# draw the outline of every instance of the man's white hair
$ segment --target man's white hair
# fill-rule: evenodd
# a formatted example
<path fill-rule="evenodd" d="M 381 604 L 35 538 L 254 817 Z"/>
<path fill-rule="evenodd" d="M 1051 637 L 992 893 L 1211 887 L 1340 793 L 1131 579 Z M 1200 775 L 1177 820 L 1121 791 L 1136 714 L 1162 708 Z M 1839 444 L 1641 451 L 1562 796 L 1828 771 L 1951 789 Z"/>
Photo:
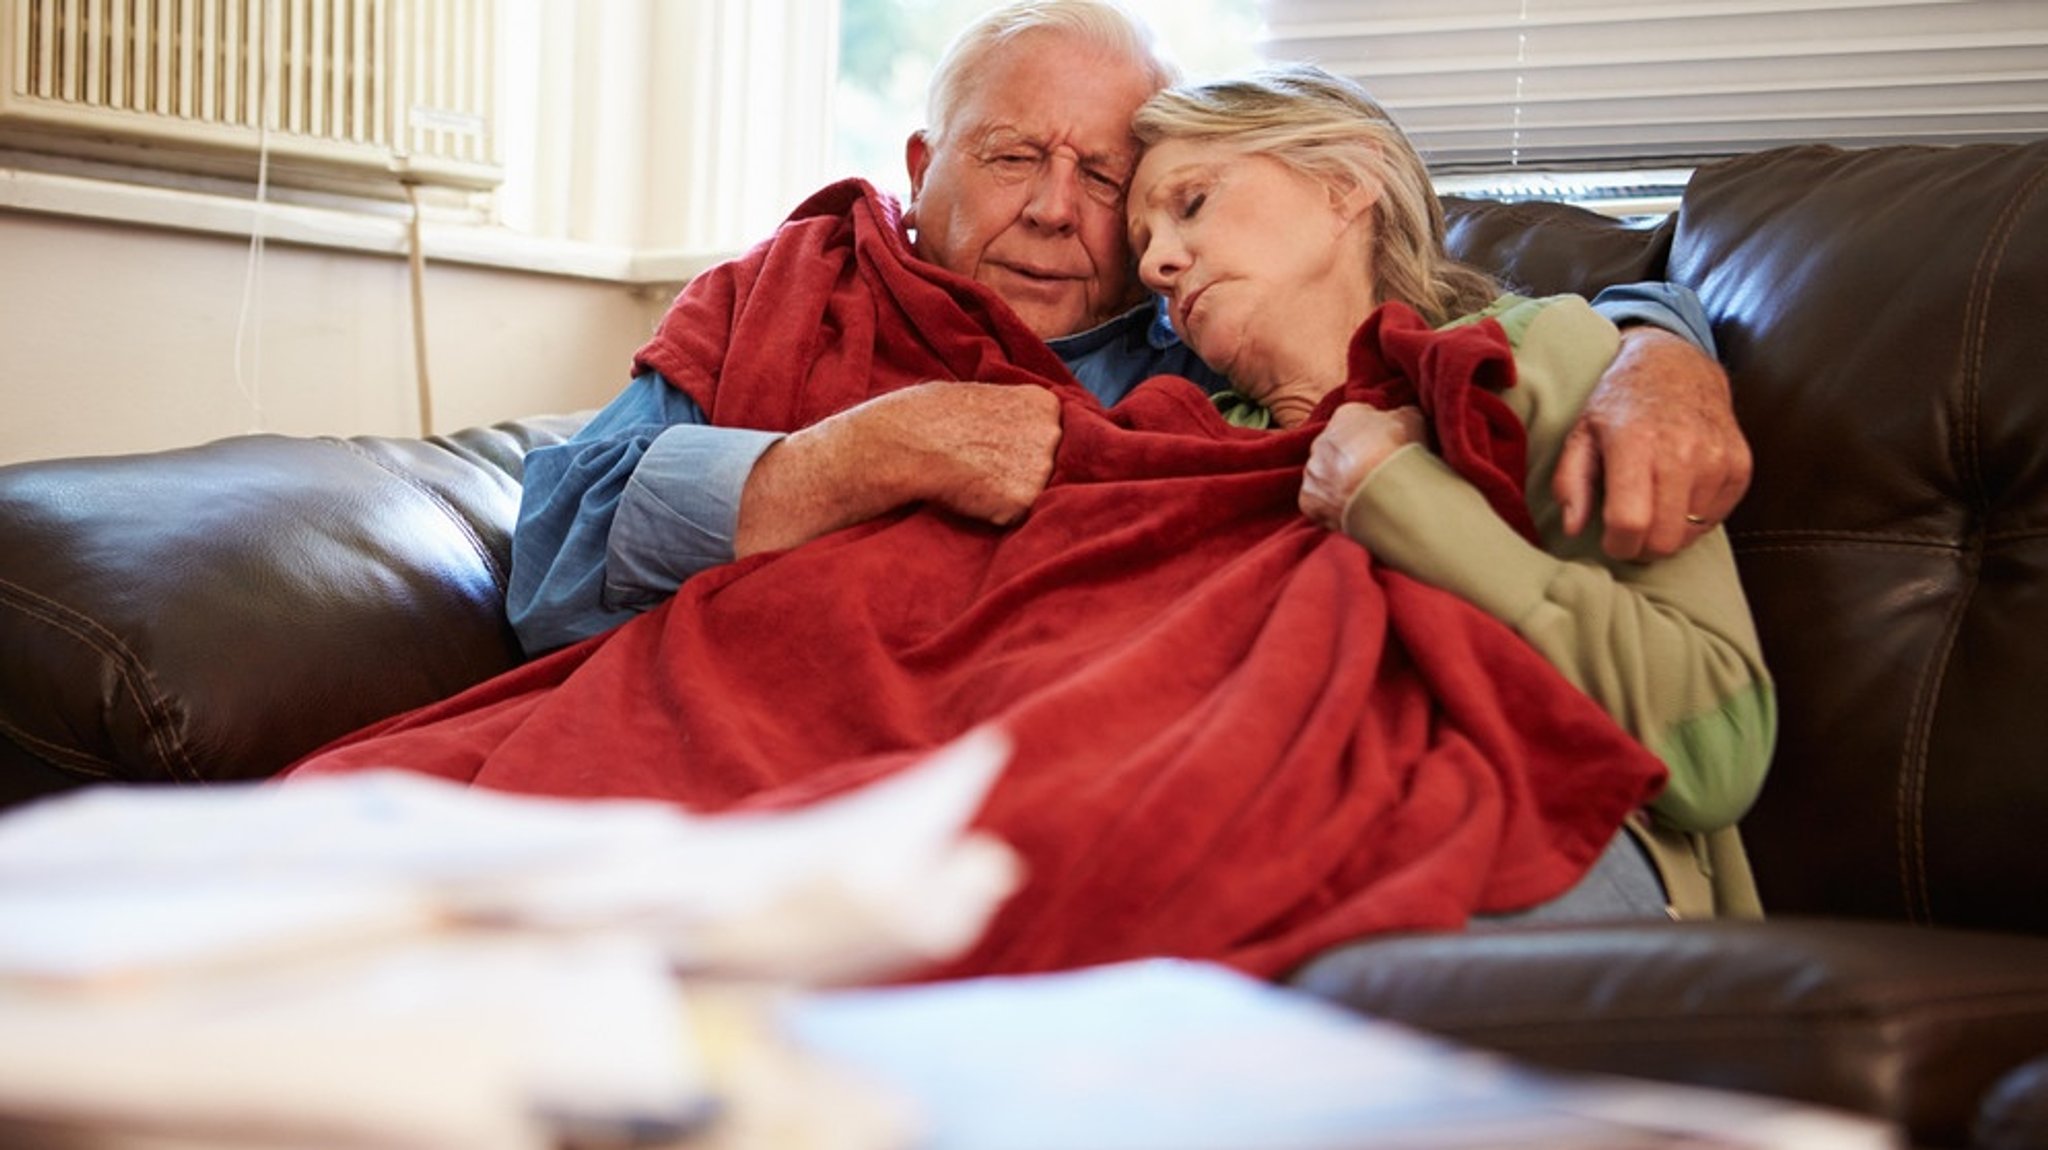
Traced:
<path fill-rule="evenodd" d="M 973 21 L 956 36 L 936 67 L 928 89 L 927 130 L 936 135 L 946 134 L 954 110 L 960 107 L 986 69 L 980 66 L 989 53 L 1023 34 L 1049 31 L 1074 36 L 1109 53 L 1125 57 L 1147 75 L 1156 91 L 1179 81 L 1180 73 L 1145 20 L 1113 0 L 1015 0 Z"/>

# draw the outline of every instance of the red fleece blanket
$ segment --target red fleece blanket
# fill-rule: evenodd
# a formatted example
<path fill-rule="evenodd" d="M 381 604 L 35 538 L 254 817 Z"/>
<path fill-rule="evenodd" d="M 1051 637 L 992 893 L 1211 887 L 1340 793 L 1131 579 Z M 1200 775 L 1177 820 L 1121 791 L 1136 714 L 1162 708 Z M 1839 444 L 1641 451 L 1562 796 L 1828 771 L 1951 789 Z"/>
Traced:
<path fill-rule="evenodd" d="M 1053 387 L 1062 400 L 1063 435 L 1052 483 L 1021 525 L 1004 530 L 915 507 L 783 553 L 753 557 L 691 578 L 670 602 L 611 632 L 343 741 L 295 768 L 301 775 L 393 765 L 524 793 L 662 797 L 701 811 L 798 803 L 890 772 L 981 723 L 1001 724 L 1017 751 L 978 822 L 1021 852 L 1029 878 L 971 953 L 926 977 L 1041 970 L 1157 954 L 1208 958 L 1271 976 L 1334 944 L 1380 930 L 1459 927 L 1471 913 L 1526 907 L 1566 890 L 1663 778 L 1663 768 L 1508 630 L 1462 601 L 1379 566 L 1358 543 L 1310 524 L 1295 508 L 1302 467 L 1318 423 L 1280 434 L 1229 428 L 1192 383 L 1162 376 L 1106 412 L 992 294 L 911 257 L 892 202 L 852 183 L 816 195 L 764 246 L 692 283 L 639 358 L 689 392 L 719 423 L 795 428 L 888 388 L 939 377 Z M 1494 493 L 1520 475 L 1519 431 L 1473 383 L 1509 384 L 1513 366 L 1496 324 L 1432 334 L 1406 308 L 1388 306 L 1358 333 L 1349 395 L 1422 400 L 1451 459 Z"/>

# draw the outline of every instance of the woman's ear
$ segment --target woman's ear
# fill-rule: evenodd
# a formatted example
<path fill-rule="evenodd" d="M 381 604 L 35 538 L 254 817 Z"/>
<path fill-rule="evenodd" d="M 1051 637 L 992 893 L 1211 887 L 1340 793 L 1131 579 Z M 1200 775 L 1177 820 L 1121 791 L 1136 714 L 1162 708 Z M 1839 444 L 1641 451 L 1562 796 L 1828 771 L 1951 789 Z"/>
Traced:
<path fill-rule="evenodd" d="M 1382 195 L 1381 185 L 1375 180 L 1362 180 L 1346 189 L 1332 191 L 1333 207 L 1345 224 L 1367 215 L 1379 201 Z"/>

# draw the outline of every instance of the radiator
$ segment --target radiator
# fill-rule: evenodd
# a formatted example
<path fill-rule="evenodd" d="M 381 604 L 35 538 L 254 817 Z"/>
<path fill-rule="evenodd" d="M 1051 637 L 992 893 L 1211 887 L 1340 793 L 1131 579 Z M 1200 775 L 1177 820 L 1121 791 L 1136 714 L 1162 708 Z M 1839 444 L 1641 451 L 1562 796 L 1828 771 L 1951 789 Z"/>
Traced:
<path fill-rule="evenodd" d="M 384 193 L 408 183 L 480 189 L 497 185 L 501 174 L 494 131 L 494 0 L 0 0 L 0 146 L 204 174 L 247 176 L 262 158 L 269 178 L 280 183 Z"/>

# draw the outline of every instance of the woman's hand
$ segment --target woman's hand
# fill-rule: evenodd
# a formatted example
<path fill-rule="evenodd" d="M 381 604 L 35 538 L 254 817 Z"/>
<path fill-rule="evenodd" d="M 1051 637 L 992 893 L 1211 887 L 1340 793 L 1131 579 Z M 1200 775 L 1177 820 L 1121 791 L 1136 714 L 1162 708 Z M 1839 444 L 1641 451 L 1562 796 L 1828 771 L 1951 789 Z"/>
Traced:
<path fill-rule="evenodd" d="M 1333 530 L 1342 530 L 1343 510 L 1366 477 L 1395 451 L 1408 444 L 1426 442 L 1426 420 L 1418 408 L 1411 406 L 1384 411 L 1362 403 L 1347 403 L 1339 406 L 1322 432 L 1313 441 L 1299 500 L 1301 511 L 1314 522 Z"/>

